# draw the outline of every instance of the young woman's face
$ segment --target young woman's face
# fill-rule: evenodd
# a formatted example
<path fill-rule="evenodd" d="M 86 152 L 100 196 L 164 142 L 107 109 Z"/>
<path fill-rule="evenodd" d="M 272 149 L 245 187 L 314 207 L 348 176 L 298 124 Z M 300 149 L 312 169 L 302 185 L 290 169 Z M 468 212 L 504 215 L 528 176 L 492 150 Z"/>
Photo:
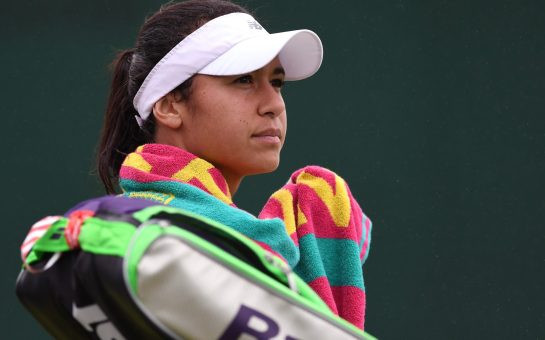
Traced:
<path fill-rule="evenodd" d="M 226 176 L 242 177 L 247 175 L 271 172 L 279 166 L 280 152 L 286 136 L 287 122 L 285 105 L 280 91 L 284 81 L 284 71 L 277 57 L 263 68 L 247 74 L 234 76 L 219 76 L 197 75 L 193 78 L 191 95 L 188 101 L 176 104 L 186 106 L 188 113 L 183 120 L 181 129 L 183 146 L 186 150 L 212 163 Z"/>

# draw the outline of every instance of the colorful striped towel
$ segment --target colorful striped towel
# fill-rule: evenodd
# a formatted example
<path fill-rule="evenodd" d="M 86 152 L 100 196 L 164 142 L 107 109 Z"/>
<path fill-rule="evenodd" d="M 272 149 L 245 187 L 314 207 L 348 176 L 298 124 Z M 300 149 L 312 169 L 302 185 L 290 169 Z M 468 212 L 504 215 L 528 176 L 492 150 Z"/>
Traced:
<path fill-rule="evenodd" d="M 120 172 L 120 184 L 125 196 L 143 198 L 195 212 L 229 226 L 246 235 L 264 247 L 280 256 L 310 285 L 335 313 L 362 329 L 364 325 L 365 299 L 362 265 L 368 255 L 371 227 L 371 222 L 362 212 L 344 180 L 329 170 L 316 166 L 309 166 L 295 172 L 285 186 L 273 194 L 257 218 L 234 205 L 226 181 L 213 165 L 181 149 L 172 146 L 157 144 L 145 144 L 126 157 Z"/>

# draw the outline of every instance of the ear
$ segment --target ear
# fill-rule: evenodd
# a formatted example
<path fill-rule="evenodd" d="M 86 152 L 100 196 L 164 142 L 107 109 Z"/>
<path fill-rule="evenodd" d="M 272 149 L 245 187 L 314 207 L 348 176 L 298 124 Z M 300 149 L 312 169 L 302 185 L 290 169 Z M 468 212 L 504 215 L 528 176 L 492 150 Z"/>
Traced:
<path fill-rule="evenodd" d="M 183 122 L 183 118 L 185 115 L 186 105 L 180 102 L 177 95 L 171 92 L 160 99 L 154 104 L 153 109 L 153 113 L 158 124 L 163 125 L 172 129 L 177 129 L 182 126 Z"/>

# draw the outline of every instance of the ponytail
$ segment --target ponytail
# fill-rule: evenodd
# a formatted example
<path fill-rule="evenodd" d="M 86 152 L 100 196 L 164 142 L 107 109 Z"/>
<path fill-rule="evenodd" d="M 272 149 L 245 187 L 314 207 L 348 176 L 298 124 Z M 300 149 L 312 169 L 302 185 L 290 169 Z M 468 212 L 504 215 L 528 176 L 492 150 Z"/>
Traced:
<path fill-rule="evenodd" d="M 119 53 L 111 65 L 113 72 L 113 77 L 101 134 L 97 156 L 97 170 L 100 177 L 108 194 L 112 194 L 116 192 L 115 188 L 117 183 L 120 168 L 123 161 L 127 154 L 134 151 L 139 145 L 153 141 L 154 128 L 154 120 L 152 115 L 147 119 L 142 129 L 138 124 L 135 117 L 138 113 L 133 106 L 132 99 L 134 96 L 130 94 L 129 87 L 129 72 L 134 53 L 134 49 L 129 49 Z"/>

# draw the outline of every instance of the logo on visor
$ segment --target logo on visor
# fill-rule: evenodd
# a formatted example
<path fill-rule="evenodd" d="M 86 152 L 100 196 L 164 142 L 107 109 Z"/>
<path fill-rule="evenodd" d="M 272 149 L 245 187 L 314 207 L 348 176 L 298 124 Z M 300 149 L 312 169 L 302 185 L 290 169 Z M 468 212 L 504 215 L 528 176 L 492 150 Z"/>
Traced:
<path fill-rule="evenodd" d="M 249 28 L 252 29 L 262 30 L 263 28 L 257 21 L 253 20 L 248 20 L 250 21 L 247 21 Z"/>

